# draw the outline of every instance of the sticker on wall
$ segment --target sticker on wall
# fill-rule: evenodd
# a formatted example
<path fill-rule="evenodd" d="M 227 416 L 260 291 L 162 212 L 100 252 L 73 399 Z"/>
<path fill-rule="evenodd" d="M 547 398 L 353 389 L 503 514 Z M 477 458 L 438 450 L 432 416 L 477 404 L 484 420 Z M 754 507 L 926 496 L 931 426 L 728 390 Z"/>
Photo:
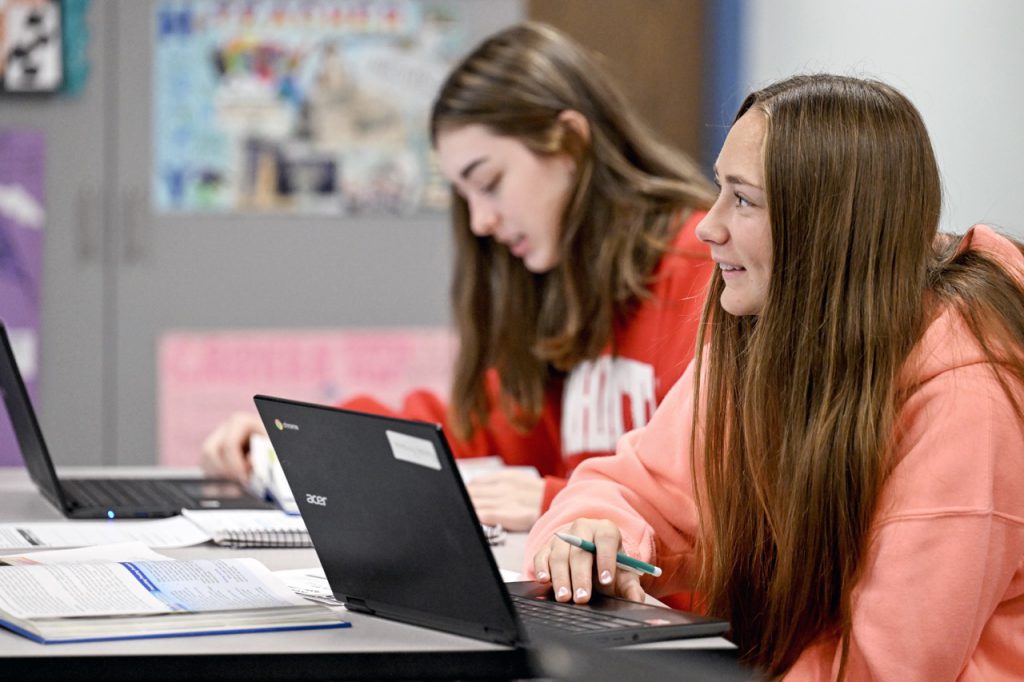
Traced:
<path fill-rule="evenodd" d="M 90 0 L 61 0 L 63 31 L 63 64 L 64 74 L 62 92 L 71 95 L 79 94 L 84 89 L 89 73 L 88 46 L 89 42 L 88 19 Z"/>

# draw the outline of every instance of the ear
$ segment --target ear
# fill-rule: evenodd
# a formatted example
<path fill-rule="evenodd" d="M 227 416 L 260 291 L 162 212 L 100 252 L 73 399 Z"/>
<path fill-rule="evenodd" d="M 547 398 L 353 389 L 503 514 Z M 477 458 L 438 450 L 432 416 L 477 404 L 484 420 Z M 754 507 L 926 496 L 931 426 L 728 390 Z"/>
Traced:
<path fill-rule="evenodd" d="M 563 125 L 575 132 L 582 141 L 588 146 L 590 142 L 590 127 L 589 122 L 583 114 L 575 110 L 567 109 L 561 112 L 558 117 L 558 121 Z"/>

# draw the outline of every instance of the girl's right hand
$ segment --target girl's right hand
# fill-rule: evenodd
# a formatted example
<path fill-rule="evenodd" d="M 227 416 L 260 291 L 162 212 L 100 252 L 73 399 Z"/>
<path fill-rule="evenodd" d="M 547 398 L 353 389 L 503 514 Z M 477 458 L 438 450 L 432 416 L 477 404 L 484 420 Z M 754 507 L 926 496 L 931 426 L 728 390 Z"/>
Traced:
<path fill-rule="evenodd" d="M 571 534 L 594 543 L 596 547 L 596 555 L 571 545 L 555 536 L 534 556 L 534 570 L 538 582 L 550 582 L 558 602 L 588 603 L 594 588 L 608 594 L 640 602 L 644 602 L 645 594 L 640 584 L 640 576 L 634 572 L 616 565 L 616 554 L 621 551 L 621 532 L 611 521 L 580 518 L 565 530 Z M 595 586 L 594 575 L 598 578 Z"/>
<path fill-rule="evenodd" d="M 228 478 L 244 483 L 248 481 L 251 471 L 251 467 L 248 457 L 249 439 L 256 434 L 266 435 L 266 431 L 260 419 L 250 413 L 237 412 L 218 426 L 203 442 L 200 464 L 205 476 Z"/>

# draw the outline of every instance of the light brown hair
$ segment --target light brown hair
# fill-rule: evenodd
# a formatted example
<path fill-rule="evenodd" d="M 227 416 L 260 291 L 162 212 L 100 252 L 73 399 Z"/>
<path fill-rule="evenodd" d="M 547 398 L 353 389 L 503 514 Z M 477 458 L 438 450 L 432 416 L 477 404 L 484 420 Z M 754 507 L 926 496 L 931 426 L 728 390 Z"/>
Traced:
<path fill-rule="evenodd" d="M 517 426 L 528 427 L 540 415 L 546 392 L 579 362 L 596 357 L 610 340 L 614 324 L 626 317 L 646 294 L 652 272 L 688 211 L 709 207 L 714 192 L 693 161 L 659 140 L 637 117 L 627 101 L 588 52 L 552 27 L 528 22 L 502 31 L 485 40 L 454 69 L 440 90 L 431 113 L 431 133 L 434 143 L 444 131 L 478 123 L 498 135 L 516 138 L 537 155 L 569 154 L 577 162 L 576 184 L 567 203 L 560 234 L 560 262 L 550 273 L 532 274 L 499 243 L 471 234 L 467 202 L 453 191 L 452 215 L 456 253 L 452 297 L 460 347 L 455 366 L 450 408 L 457 431 L 465 437 L 485 415 L 488 407 L 483 375 L 493 367 L 501 378 L 503 408 Z M 558 119 L 568 109 L 584 115 L 589 127 L 589 140 Z"/>
<path fill-rule="evenodd" d="M 709 340 L 708 351 L 697 358 L 696 405 L 706 391 L 706 402 L 694 419 L 694 470 L 704 471 L 698 482 L 705 566 L 703 585 L 710 611 L 729 618 L 742 656 L 774 675 L 782 675 L 817 637 L 842 636 L 842 672 L 847 660 L 851 619 L 851 593 L 862 566 L 879 495 L 891 467 L 897 414 L 906 397 L 898 379 L 907 357 L 938 310 L 950 305 L 962 315 L 986 352 L 1010 401 L 1024 420 L 1005 375 L 1024 383 L 1024 290 L 996 263 L 977 252 L 956 253 L 959 240 L 937 236 L 941 199 L 940 178 L 928 134 L 917 110 L 900 92 L 880 82 L 828 75 L 794 76 L 749 95 L 735 118 L 753 110 L 765 115 L 764 176 L 772 239 L 772 269 L 765 303 L 758 316 L 732 317 L 718 304 L 724 285 L 720 272 L 713 275 L 698 343 Z"/>

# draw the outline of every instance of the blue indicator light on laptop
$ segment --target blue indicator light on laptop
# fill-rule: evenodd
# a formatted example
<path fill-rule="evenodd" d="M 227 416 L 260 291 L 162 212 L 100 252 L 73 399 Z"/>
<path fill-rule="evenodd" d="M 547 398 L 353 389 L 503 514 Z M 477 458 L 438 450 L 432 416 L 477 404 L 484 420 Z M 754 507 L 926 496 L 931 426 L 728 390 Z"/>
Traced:
<path fill-rule="evenodd" d="M 115 518 L 115 512 L 112 510 L 108 510 L 107 512 L 107 516 L 110 520 Z"/>

